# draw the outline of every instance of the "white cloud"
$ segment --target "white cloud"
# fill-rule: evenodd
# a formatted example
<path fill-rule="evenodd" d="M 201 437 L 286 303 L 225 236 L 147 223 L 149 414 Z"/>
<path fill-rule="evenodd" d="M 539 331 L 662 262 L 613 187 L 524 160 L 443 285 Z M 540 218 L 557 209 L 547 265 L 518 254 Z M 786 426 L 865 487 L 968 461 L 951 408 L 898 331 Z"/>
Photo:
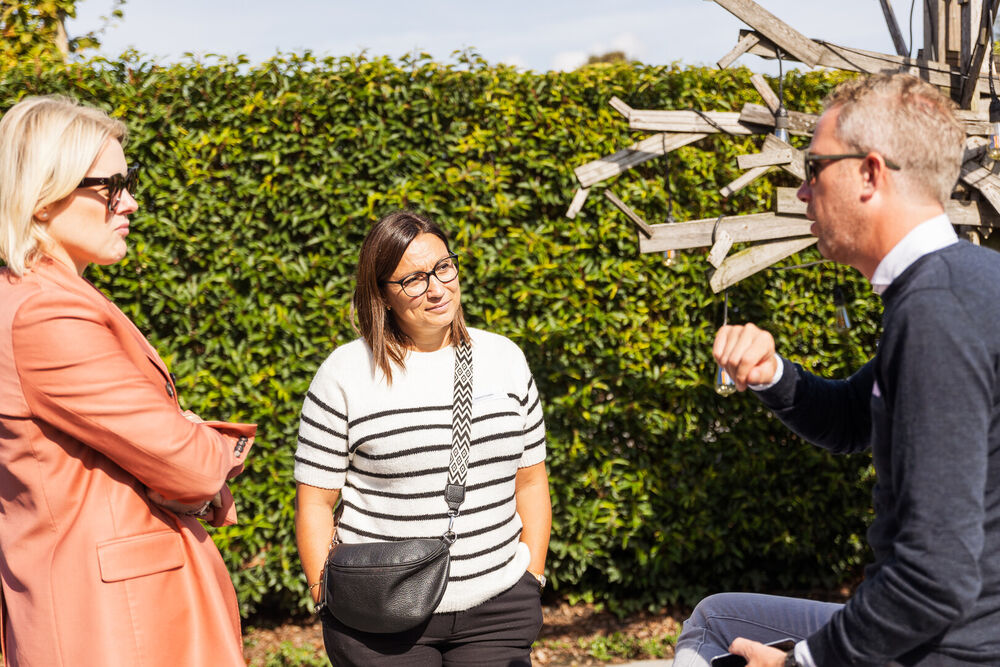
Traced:
<path fill-rule="evenodd" d="M 507 64 L 519 70 L 524 70 L 528 69 L 527 63 L 525 61 L 521 56 L 514 54 L 501 59 L 500 62 Z"/>
<path fill-rule="evenodd" d="M 645 50 L 644 42 L 633 32 L 626 32 L 616 35 L 611 41 L 611 48 L 607 49 L 609 51 L 619 50 L 624 52 L 627 58 L 641 60 Z"/>
<path fill-rule="evenodd" d="M 552 60 L 552 70 L 567 71 L 576 69 L 586 63 L 589 55 L 583 51 L 565 51 L 555 54 Z"/>

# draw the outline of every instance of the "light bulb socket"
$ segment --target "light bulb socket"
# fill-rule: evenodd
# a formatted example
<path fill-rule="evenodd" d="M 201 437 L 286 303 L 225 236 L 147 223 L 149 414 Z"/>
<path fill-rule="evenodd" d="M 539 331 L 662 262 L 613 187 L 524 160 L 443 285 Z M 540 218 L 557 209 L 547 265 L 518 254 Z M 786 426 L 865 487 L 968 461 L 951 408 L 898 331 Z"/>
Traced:
<path fill-rule="evenodd" d="M 1000 97 L 992 94 L 989 109 L 989 123 L 1000 123 Z"/>
<path fill-rule="evenodd" d="M 787 130 L 789 126 L 789 116 L 786 108 L 782 103 L 774 114 L 775 126 L 775 130 Z"/>

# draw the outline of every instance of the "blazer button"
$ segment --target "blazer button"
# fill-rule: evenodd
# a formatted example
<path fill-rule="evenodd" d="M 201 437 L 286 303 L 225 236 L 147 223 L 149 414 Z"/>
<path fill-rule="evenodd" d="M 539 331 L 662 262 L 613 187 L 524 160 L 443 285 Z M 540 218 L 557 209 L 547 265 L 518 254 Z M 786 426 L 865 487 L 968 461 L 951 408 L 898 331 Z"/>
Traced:
<path fill-rule="evenodd" d="M 174 398 L 175 394 L 173 387 L 170 382 L 166 382 L 166 390 L 169 397 Z"/>

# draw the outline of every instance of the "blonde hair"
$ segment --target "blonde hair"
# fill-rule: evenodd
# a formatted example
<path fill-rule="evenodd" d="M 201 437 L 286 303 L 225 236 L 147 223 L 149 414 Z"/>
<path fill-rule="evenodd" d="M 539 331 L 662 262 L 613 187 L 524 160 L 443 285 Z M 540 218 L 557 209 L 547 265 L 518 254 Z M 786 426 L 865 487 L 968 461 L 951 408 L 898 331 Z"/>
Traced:
<path fill-rule="evenodd" d="M 51 242 L 44 226 L 35 219 L 35 214 L 40 208 L 57 202 L 74 192 L 109 138 L 124 142 L 126 129 L 123 123 L 110 117 L 101 110 L 81 105 L 75 100 L 59 96 L 26 97 L 7 111 L 0 120 L 0 255 L 13 275 L 21 276 L 39 259 Z"/>
<path fill-rule="evenodd" d="M 827 109 L 839 109 L 835 135 L 855 152 L 876 152 L 901 166 L 896 179 L 905 195 L 931 197 L 943 205 L 949 199 L 959 176 L 965 141 L 965 131 L 954 114 L 955 104 L 933 86 L 911 75 L 899 74 L 879 74 L 850 80 L 837 87 L 825 102 Z"/>

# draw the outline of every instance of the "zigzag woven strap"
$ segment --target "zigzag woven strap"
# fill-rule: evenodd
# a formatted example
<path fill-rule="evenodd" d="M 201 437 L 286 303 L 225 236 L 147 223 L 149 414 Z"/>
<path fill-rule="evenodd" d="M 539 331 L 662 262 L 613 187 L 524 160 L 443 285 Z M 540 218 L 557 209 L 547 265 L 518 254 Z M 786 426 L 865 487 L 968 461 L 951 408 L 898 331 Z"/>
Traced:
<path fill-rule="evenodd" d="M 457 512 L 459 507 L 464 500 L 464 486 L 466 481 L 470 447 L 473 364 L 472 351 L 470 344 L 464 343 L 455 348 L 455 365 L 453 407 L 453 432 L 448 481 L 445 492 L 445 498 L 450 510 Z"/>

